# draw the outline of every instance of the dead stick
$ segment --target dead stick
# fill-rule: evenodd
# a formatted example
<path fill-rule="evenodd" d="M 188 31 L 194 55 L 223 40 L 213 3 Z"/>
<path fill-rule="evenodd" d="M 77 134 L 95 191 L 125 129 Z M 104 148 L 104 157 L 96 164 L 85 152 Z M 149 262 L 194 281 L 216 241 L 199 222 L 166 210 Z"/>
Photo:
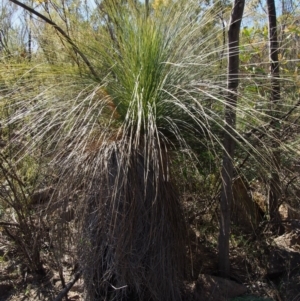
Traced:
<path fill-rule="evenodd" d="M 0 220 L 0 226 L 9 226 L 16 227 L 20 228 L 20 225 L 17 223 L 5 222 L 1 222 Z"/>
<path fill-rule="evenodd" d="M 67 296 L 67 294 L 69 291 L 77 281 L 80 277 L 81 276 L 81 272 L 79 272 L 75 274 L 75 278 L 70 282 L 66 285 L 66 286 L 58 295 L 53 301 L 61 301 L 66 294 Z"/>

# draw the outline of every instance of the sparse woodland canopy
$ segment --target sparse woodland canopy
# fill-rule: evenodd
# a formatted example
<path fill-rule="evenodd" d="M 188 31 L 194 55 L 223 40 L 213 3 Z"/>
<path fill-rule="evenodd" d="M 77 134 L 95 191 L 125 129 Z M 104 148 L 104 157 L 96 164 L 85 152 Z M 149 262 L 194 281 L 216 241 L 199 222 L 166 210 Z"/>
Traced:
<path fill-rule="evenodd" d="M 214 272 L 225 277 L 230 277 L 229 259 L 231 227 L 257 236 L 265 225 L 273 234 L 284 231 L 278 207 L 284 202 L 293 207 L 299 207 L 299 120 L 300 14 L 299 3 L 283 0 L 281 9 L 272 8 L 272 0 L 267 2 L 170 0 L 139 1 L 106 0 L 93 2 L 72 0 L 44 0 L 32 1 L 2 0 L 0 17 L 0 231 L 14 246 L 30 272 L 43 274 L 46 270 L 45 251 L 52 259 L 64 285 L 62 257 L 68 252 L 72 253 L 84 282 L 85 300 L 186 300 L 186 282 L 196 278 L 193 249 L 190 233 L 199 217 L 208 215 L 219 230 L 219 270 Z M 256 188 L 264 198 L 264 204 L 247 203 L 246 199 Z M 247 191 L 243 196 L 239 195 L 240 187 Z M 188 200 L 194 199 L 191 212 Z"/>

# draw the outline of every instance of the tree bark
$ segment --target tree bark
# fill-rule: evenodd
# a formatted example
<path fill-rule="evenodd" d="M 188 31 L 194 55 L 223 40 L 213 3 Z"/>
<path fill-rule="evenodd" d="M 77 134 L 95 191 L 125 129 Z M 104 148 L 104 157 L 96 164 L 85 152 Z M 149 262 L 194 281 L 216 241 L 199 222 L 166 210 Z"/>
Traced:
<path fill-rule="evenodd" d="M 279 141 L 279 133 L 280 123 L 278 114 L 277 105 L 280 100 L 280 76 L 278 55 L 279 53 L 278 41 L 277 28 L 277 23 L 275 1 L 273 0 L 267 0 L 268 17 L 269 27 L 269 48 L 270 66 L 271 88 L 270 98 L 271 104 L 271 110 L 270 114 L 274 121 L 272 125 L 272 131 L 274 134 L 271 145 L 272 149 L 272 159 L 271 166 L 272 164 L 271 176 L 268 199 L 269 203 L 269 212 L 270 220 L 274 222 L 280 222 L 280 216 L 278 210 L 279 203 L 279 199 L 281 194 L 281 187 L 279 173 L 280 162 Z"/>
<path fill-rule="evenodd" d="M 31 61 L 32 55 L 32 32 L 31 28 L 32 18 L 32 13 L 29 13 L 28 35 L 28 60 Z"/>
<path fill-rule="evenodd" d="M 245 0 L 235 0 L 233 9 L 231 15 L 231 19 L 229 27 L 228 36 L 228 94 L 226 99 L 225 112 L 225 121 L 223 146 L 224 150 L 223 159 L 223 164 L 221 173 L 222 179 L 222 187 L 220 205 L 221 210 L 220 219 L 219 250 L 219 265 L 220 275 L 223 277 L 229 277 L 230 273 L 229 250 L 230 220 L 230 208 L 233 196 L 232 193 L 232 181 L 234 168 L 233 161 L 235 145 L 234 134 L 236 123 L 236 121 L 237 87 L 238 89 L 239 79 L 238 75 L 239 71 L 239 37 L 241 22 L 245 4 Z"/>
<path fill-rule="evenodd" d="M 63 289 L 53 301 L 60 301 L 66 296 L 67 296 L 68 293 L 73 286 L 81 276 L 81 272 L 77 272 L 73 280 L 66 285 Z"/>

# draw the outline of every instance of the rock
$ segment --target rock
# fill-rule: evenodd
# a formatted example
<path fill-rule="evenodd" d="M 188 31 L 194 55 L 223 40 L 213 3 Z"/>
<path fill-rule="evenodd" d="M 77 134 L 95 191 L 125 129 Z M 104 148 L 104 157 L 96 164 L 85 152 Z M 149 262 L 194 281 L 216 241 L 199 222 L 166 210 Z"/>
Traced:
<path fill-rule="evenodd" d="M 83 284 L 76 284 L 69 290 L 72 292 L 83 293 L 84 289 Z"/>
<path fill-rule="evenodd" d="M 300 237 L 299 233 L 295 232 L 288 232 L 290 233 L 286 233 L 274 239 L 275 244 L 279 247 L 291 252 L 296 251 L 300 251 Z"/>
<path fill-rule="evenodd" d="M 210 275 L 200 274 L 198 280 L 194 284 L 192 288 L 193 290 L 193 299 L 199 301 L 205 300 L 216 301 L 225 301 L 231 298 L 234 298 L 241 295 L 246 294 L 247 290 L 246 286 L 242 285 L 230 280 Z"/>
<path fill-rule="evenodd" d="M 255 202 L 251 193 L 251 189 L 248 182 L 241 177 L 239 177 L 234 180 L 232 187 L 233 191 L 233 200 L 231 214 L 231 219 L 234 224 L 240 226 L 245 231 L 250 233 L 257 228 L 259 224 L 263 219 L 264 212 L 261 209 L 259 205 Z"/>
<path fill-rule="evenodd" d="M 285 202 L 281 204 L 279 208 L 279 212 L 280 216 L 283 221 L 285 220 L 298 219 L 299 221 L 300 217 L 300 211 L 295 208 L 294 208 L 287 203 L 285 203 Z"/>
<path fill-rule="evenodd" d="M 68 296 L 68 300 L 70 301 L 83 300 L 79 294 L 77 294 L 69 293 Z"/>

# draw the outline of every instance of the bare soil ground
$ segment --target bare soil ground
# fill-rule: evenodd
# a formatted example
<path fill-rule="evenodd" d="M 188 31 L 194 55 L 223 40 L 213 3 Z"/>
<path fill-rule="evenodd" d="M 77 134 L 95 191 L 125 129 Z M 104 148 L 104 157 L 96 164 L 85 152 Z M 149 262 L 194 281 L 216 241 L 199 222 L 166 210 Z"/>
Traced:
<path fill-rule="evenodd" d="M 190 225 L 190 251 L 188 256 L 192 263 L 188 268 L 191 274 L 186 282 L 187 300 L 199 300 L 222 301 L 230 300 L 239 301 L 269 300 L 278 301 L 300 301 L 300 223 L 298 219 L 285 223 L 285 234 L 275 235 L 269 232 L 268 227 L 261 228 L 259 233 L 250 233 L 246 234 L 237 227 L 232 227 L 231 246 L 231 281 L 224 284 L 223 280 L 218 278 L 217 246 L 218 226 L 212 216 L 204 214 L 200 216 L 194 216 Z M 53 260 L 51 250 L 46 248 L 42 253 L 42 258 L 45 270 L 45 275 L 37 275 L 27 270 L 20 256 L 14 252 L 14 246 L 7 241 L 7 237 L 0 230 L 0 301 L 14 301 L 27 300 L 36 301 L 40 300 L 53 301 L 63 289 L 63 283 L 68 284 L 74 277 L 76 271 L 74 250 L 68 254 L 64 254 L 61 264 L 63 278 L 59 275 L 57 262 Z M 66 298 L 61 300 L 77 301 L 84 300 L 83 287 L 83 280 L 79 279 L 70 290 Z M 187 204 L 186 212 L 193 212 L 194 208 L 187 208 L 193 204 Z M 228 292 L 227 297 L 223 290 Z"/>

